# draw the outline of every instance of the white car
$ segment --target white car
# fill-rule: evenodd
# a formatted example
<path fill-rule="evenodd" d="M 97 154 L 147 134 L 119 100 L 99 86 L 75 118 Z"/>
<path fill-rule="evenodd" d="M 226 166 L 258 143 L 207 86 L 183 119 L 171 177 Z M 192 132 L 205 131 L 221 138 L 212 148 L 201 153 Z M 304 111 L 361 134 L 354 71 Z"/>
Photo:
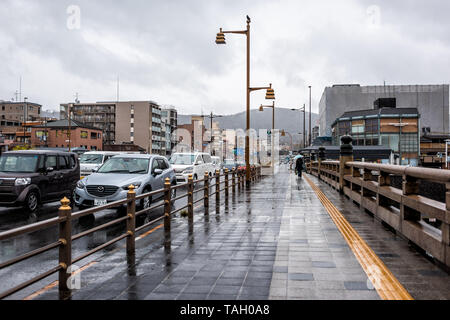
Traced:
<path fill-rule="evenodd" d="M 215 170 L 219 170 L 219 172 L 222 172 L 222 169 L 223 165 L 221 160 L 220 157 L 216 156 L 212 156 L 212 161 L 215 168 Z"/>
<path fill-rule="evenodd" d="M 81 155 L 80 160 L 79 158 L 80 164 L 80 175 L 83 177 L 87 176 L 91 174 L 96 170 L 101 167 L 104 163 L 112 157 L 116 155 L 123 154 L 123 152 L 119 152 L 97 151 L 90 151 L 92 152 L 87 152 Z"/>
<path fill-rule="evenodd" d="M 175 171 L 177 183 L 185 183 L 188 181 L 188 177 L 191 173 L 194 180 L 203 179 L 205 172 L 208 172 L 210 176 L 214 176 L 215 172 L 215 168 L 212 162 L 210 154 L 206 153 L 174 153 L 170 159 L 170 163 Z"/>

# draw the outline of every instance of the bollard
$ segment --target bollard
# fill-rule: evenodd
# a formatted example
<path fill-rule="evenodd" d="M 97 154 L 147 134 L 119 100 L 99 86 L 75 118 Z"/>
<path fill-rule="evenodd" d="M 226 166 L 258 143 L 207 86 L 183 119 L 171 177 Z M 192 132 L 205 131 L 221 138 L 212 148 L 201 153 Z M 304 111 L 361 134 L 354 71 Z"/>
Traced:
<path fill-rule="evenodd" d="M 220 205 L 220 171 L 218 170 L 216 170 L 215 175 L 215 187 L 216 203 L 216 207 Z"/>
<path fill-rule="evenodd" d="M 209 213 L 209 173 L 207 172 L 205 172 L 204 179 L 204 211 L 205 215 L 208 215 Z"/>
<path fill-rule="evenodd" d="M 235 194 L 236 190 L 236 168 L 233 167 L 232 170 L 232 193 Z"/>
<path fill-rule="evenodd" d="M 188 177 L 188 221 L 189 229 L 192 233 L 193 229 L 193 224 L 194 206 L 193 207 L 194 198 L 193 194 L 194 188 L 193 177 L 191 173 Z"/>
<path fill-rule="evenodd" d="M 131 261 L 130 259 L 134 260 L 135 254 L 135 229 L 136 213 L 135 206 L 136 202 L 135 199 L 136 197 L 135 186 L 131 184 L 128 188 L 129 190 L 127 194 L 127 214 L 128 218 L 127 221 L 127 233 L 128 235 L 126 243 L 127 258 Z"/>
<path fill-rule="evenodd" d="M 224 169 L 225 181 L 225 201 L 228 202 L 229 192 L 229 173 L 228 169 Z"/>
<path fill-rule="evenodd" d="M 318 164 L 318 179 L 321 180 L 321 174 L 322 164 L 320 163 L 326 159 L 325 154 L 325 147 L 321 146 L 322 147 L 319 147 Z"/>
<path fill-rule="evenodd" d="M 70 206 L 69 207 L 70 201 L 65 196 L 61 201 L 61 206 L 58 213 L 59 218 L 64 219 L 63 221 L 59 223 L 59 240 L 62 243 L 59 247 L 59 264 L 61 268 L 59 271 L 59 291 L 60 299 L 66 299 L 70 294 L 70 288 L 68 284 L 68 281 L 71 275 L 70 271 L 70 267 L 72 263 L 72 255 L 71 251 L 72 245 L 72 229 L 71 218 L 72 210 Z"/>
<path fill-rule="evenodd" d="M 171 186 L 170 179 L 166 177 L 164 187 L 164 226 L 166 241 L 168 237 L 169 238 L 170 238 L 171 226 Z"/>

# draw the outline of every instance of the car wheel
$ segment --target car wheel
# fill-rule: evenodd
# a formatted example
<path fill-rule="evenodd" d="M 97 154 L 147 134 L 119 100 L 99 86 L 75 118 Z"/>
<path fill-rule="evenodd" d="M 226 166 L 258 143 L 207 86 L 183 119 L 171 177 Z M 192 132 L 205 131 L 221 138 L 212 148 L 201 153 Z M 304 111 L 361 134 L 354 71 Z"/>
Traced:
<path fill-rule="evenodd" d="M 148 197 L 144 197 L 146 198 L 141 199 L 140 206 L 140 210 L 147 209 L 151 206 L 152 201 L 152 197 L 150 196 Z M 151 189 L 147 187 L 148 188 L 144 189 L 143 194 L 151 192 Z"/>
<path fill-rule="evenodd" d="M 26 198 L 25 205 L 26 210 L 30 213 L 34 213 L 37 211 L 39 204 L 39 196 L 37 192 L 35 191 L 30 191 Z"/>

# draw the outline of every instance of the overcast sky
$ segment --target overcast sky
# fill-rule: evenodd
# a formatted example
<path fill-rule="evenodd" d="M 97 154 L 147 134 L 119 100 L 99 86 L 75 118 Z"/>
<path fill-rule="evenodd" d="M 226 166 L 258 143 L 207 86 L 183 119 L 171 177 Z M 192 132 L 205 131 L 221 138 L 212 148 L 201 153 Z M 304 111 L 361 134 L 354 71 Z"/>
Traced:
<path fill-rule="evenodd" d="M 27 96 L 28 100 L 42 104 L 45 109 L 58 109 L 60 103 L 73 101 L 77 91 L 81 102 L 116 101 L 116 77 L 120 76 L 120 100 L 152 100 L 162 104 L 172 104 L 183 113 L 213 112 L 227 114 L 243 111 L 245 104 L 245 35 L 226 35 L 227 45 L 218 47 L 214 41 L 220 26 L 227 30 L 245 29 L 246 14 L 252 18 L 251 69 L 251 86 L 264 86 L 273 83 L 279 107 L 297 107 L 308 102 L 308 84 L 313 86 L 313 111 L 317 111 L 319 101 L 325 86 L 342 83 L 359 83 L 363 85 L 392 84 L 436 84 L 449 83 L 450 67 L 450 1 L 380 0 L 279 1 L 231 0 L 222 1 L 190 0 L 71 1 L 59 0 L 0 0 L 0 100 L 10 100 L 19 88 L 19 78 L 22 77 L 22 97 Z M 252 109 L 265 102 L 263 91 L 252 93 Z M 80 20 L 72 9 L 71 4 L 80 8 Z"/>

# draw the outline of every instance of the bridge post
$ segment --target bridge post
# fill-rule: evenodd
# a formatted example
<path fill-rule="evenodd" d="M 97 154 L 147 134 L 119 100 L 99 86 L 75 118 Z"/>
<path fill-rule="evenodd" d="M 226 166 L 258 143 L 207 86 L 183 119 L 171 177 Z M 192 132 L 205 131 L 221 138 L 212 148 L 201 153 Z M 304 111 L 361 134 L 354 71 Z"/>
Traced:
<path fill-rule="evenodd" d="M 66 299 L 70 295 L 71 289 L 68 284 L 68 281 L 71 276 L 72 252 L 72 225 L 71 220 L 72 210 L 70 206 L 69 207 L 70 202 L 65 196 L 61 201 L 61 206 L 58 213 L 59 218 L 65 219 L 59 223 L 59 241 L 61 241 L 61 245 L 59 247 L 59 264 L 61 268 L 59 271 L 59 293 L 60 299 Z"/>
<path fill-rule="evenodd" d="M 318 163 L 318 178 L 320 181 L 321 177 L 321 170 L 322 164 L 321 164 L 325 159 L 325 147 L 321 146 L 320 148 L 319 146 Z"/>
<path fill-rule="evenodd" d="M 209 215 L 209 173 L 207 172 L 205 172 L 204 177 L 204 213 L 205 215 Z"/>
<path fill-rule="evenodd" d="M 415 221 L 419 221 L 421 218 L 421 213 L 405 205 L 402 200 L 400 207 L 400 217 L 399 226 L 400 232 L 403 232 L 403 224 L 404 220 Z M 419 186 L 418 179 L 409 176 L 403 173 L 402 190 L 404 196 L 409 195 L 415 195 L 419 194 Z"/>
<path fill-rule="evenodd" d="M 171 186 L 170 179 L 166 177 L 164 187 L 164 224 L 165 238 L 164 245 L 166 250 L 170 250 L 171 242 L 170 244 L 171 230 L 171 209 L 172 211 L 171 204 Z"/>
<path fill-rule="evenodd" d="M 445 248 L 445 264 L 450 267 L 450 225 L 448 220 L 446 221 L 442 221 L 441 231 L 442 233 L 442 241 Z M 446 205 L 447 215 L 449 214 L 450 208 L 450 183 L 446 183 Z"/>
<path fill-rule="evenodd" d="M 127 194 L 127 200 L 128 198 L 127 207 L 127 217 L 128 215 L 127 224 L 127 233 L 128 235 L 126 243 L 127 258 L 129 262 L 134 262 L 135 258 L 135 228 L 136 224 L 135 222 L 136 218 L 135 201 L 136 194 L 134 185 L 130 185 L 128 188 L 129 190 Z"/>
<path fill-rule="evenodd" d="M 228 202 L 229 194 L 229 172 L 227 168 L 225 170 L 224 168 L 225 180 L 225 201 Z"/>
<path fill-rule="evenodd" d="M 194 200 L 194 194 L 193 196 L 194 189 L 194 185 L 193 178 L 192 174 L 189 174 L 188 179 L 188 189 L 187 187 L 188 195 L 188 227 L 190 232 L 193 232 L 194 208 L 194 204 L 193 206 Z"/>
<path fill-rule="evenodd" d="M 235 195 L 236 189 L 236 168 L 233 167 L 232 172 L 232 191 L 233 195 Z"/>
<path fill-rule="evenodd" d="M 221 171 L 217 170 L 215 172 L 215 193 L 216 203 L 216 207 L 220 206 L 220 172 Z"/>
<path fill-rule="evenodd" d="M 339 190 L 342 194 L 343 193 L 345 184 L 345 180 L 343 176 L 351 174 L 351 169 L 345 166 L 346 162 L 354 161 L 353 160 L 353 154 L 352 137 L 347 135 L 341 137 L 341 141 L 342 143 L 340 149 L 340 153 L 339 176 Z"/>

